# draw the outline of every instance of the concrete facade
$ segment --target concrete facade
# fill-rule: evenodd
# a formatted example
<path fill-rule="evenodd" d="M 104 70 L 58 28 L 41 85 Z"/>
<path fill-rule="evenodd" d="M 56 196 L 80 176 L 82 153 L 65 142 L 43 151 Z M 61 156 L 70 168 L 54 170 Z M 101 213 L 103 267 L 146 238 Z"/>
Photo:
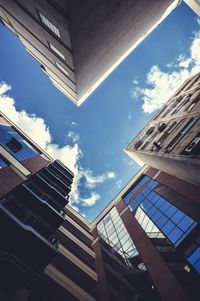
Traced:
<path fill-rule="evenodd" d="M 200 148 L 199 144 L 200 128 L 200 74 L 198 73 L 187 80 L 167 102 L 148 124 L 147 124 L 125 149 L 125 152 L 132 158 L 137 161 L 140 165 L 145 164 L 170 174 L 184 180 L 195 184 L 200 185 L 199 170 L 200 161 L 199 160 Z"/>
<path fill-rule="evenodd" d="M 0 0 L 0 17 L 4 24 L 19 37 L 26 49 L 39 63 L 42 69 L 56 87 L 77 105 L 81 105 L 84 101 L 101 83 L 131 52 L 152 30 L 179 4 L 178 0 L 154 1 L 142 0 L 143 1 L 121 0 L 88 0 L 84 1 L 78 0 L 71 0 L 63 1 L 49 0 L 35 1 L 25 0 L 21 1 L 15 0 L 10 1 Z"/>

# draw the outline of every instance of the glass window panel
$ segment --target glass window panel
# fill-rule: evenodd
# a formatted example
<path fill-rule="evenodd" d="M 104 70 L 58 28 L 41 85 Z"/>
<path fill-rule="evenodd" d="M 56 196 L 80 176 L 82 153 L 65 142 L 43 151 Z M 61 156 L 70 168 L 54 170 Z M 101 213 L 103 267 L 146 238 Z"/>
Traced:
<path fill-rule="evenodd" d="M 162 212 L 161 213 L 158 209 L 156 213 L 155 211 L 155 214 L 151 217 L 154 222 L 157 222 L 159 218 L 163 215 Z"/>
<path fill-rule="evenodd" d="M 161 211 L 164 212 L 170 207 L 170 202 L 169 204 L 166 200 L 160 208 Z"/>
<path fill-rule="evenodd" d="M 165 215 L 166 215 L 170 218 L 171 218 L 173 214 L 177 211 L 177 208 L 172 205 L 165 211 Z"/>
<path fill-rule="evenodd" d="M 163 226 L 162 231 L 163 231 L 165 235 L 167 235 L 172 231 L 175 226 L 174 223 L 173 223 L 170 221 L 169 221 Z"/>
<path fill-rule="evenodd" d="M 147 200 L 146 200 L 142 202 L 140 206 L 141 206 L 141 207 L 145 212 L 149 212 L 147 211 L 152 207 L 152 203 Z"/>
<path fill-rule="evenodd" d="M 188 230 L 192 225 L 194 222 L 194 220 L 188 216 L 186 216 L 179 222 L 178 226 L 184 231 Z"/>
<path fill-rule="evenodd" d="M 170 239 L 172 243 L 175 243 L 179 240 L 183 233 L 179 228 L 175 227 L 168 235 L 169 241 Z"/>
<path fill-rule="evenodd" d="M 161 197 L 160 196 L 155 204 L 156 207 L 159 208 L 164 204 L 165 200 Z"/>
<path fill-rule="evenodd" d="M 148 213 L 149 217 L 151 217 L 159 210 L 157 208 L 153 206 L 149 211 Z"/>
<path fill-rule="evenodd" d="M 152 179 L 148 185 L 148 188 L 149 186 L 152 190 L 159 184 L 155 181 L 153 180 Z"/>
<path fill-rule="evenodd" d="M 195 264 L 194 266 L 197 271 L 200 272 L 200 260 L 198 260 Z"/>
<path fill-rule="evenodd" d="M 194 264 L 196 261 L 200 259 L 200 247 L 198 247 L 188 259 L 191 264 Z"/>
<path fill-rule="evenodd" d="M 166 216 L 162 215 L 158 221 L 157 220 L 157 225 L 161 228 L 165 225 L 168 220 Z"/>
<path fill-rule="evenodd" d="M 177 212 L 173 215 L 171 219 L 174 223 L 178 224 L 183 218 L 185 215 L 184 213 L 179 210 L 177 210 Z"/>
<path fill-rule="evenodd" d="M 47 26 L 54 34 L 60 38 L 60 33 L 57 27 L 48 19 L 41 13 L 39 12 L 40 17 L 43 24 L 45 24 L 45 26 Z"/>
<path fill-rule="evenodd" d="M 141 225 L 143 225 L 141 226 L 145 229 L 149 220 L 149 217 L 145 214 L 144 218 Z"/>
<path fill-rule="evenodd" d="M 144 196 L 147 196 L 151 191 L 148 187 L 146 187 L 142 190 L 141 194 Z"/>
<path fill-rule="evenodd" d="M 10 126 L 4 125 L 0 125 L 0 144 L 13 156 L 17 159 L 17 160 L 22 161 L 29 158 L 37 156 L 40 153 L 28 143 L 15 129 Z M 16 143 L 16 149 L 11 146 L 15 146 Z"/>
<path fill-rule="evenodd" d="M 149 219 L 148 223 L 145 230 L 147 232 L 152 232 L 152 230 L 154 226 L 153 222 Z"/>

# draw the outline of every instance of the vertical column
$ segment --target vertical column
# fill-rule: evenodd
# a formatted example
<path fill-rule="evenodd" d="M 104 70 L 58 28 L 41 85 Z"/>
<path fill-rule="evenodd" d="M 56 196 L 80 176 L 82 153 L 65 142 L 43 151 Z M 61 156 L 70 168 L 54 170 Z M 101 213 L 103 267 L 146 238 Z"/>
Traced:
<path fill-rule="evenodd" d="M 94 238 L 93 247 L 95 254 L 95 264 L 97 275 L 98 283 L 97 281 L 98 291 L 98 300 L 101 301 L 111 301 L 109 295 L 108 288 L 108 284 L 106 278 L 106 274 L 104 266 L 103 256 L 102 254 L 101 245 L 99 241 L 98 234 L 96 228 L 92 230 L 92 234 Z"/>
<path fill-rule="evenodd" d="M 122 200 L 120 200 L 116 206 L 117 209 L 137 249 L 146 266 L 148 271 L 158 290 L 161 296 L 164 301 L 189 301 L 188 297 L 187 297 L 185 292 L 169 268 L 160 255 L 151 241 L 138 223 L 137 221 Z"/>
<path fill-rule="evenodd" d="M 189 183 L 178 178 L 174 176 L 170 175 L 166 173 L 153 168 L 149 168 L 145 174 L 150 177 L 153 178 L 161 184 L 162 184 L 181 194 L 195 202 L 199 204 L 200 204 L 200 197 L 199 199 L 200 191 L 200 187 L 191 183 Z"/>

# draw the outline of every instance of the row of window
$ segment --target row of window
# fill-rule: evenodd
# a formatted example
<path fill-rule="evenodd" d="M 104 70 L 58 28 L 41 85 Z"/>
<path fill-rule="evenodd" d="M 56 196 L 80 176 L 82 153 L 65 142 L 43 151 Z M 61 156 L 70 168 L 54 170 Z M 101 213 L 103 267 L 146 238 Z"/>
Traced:
<path fill-rule="evenodd" d="M 118 252 L 122 257 L 127 258 L 131 258 L 137 256 L 138 254 L 137 250 L 120 216 L 115 207 L 98 223 L 97 228 L 99 234 L 105 242 Z"/>
<path fill-rule="evenodd" d="M 166 199 L 162 197 L 155 191 L 156 187 L 160 184 L 154 180 L 151 180 L 149 177 L 145 176 L 136 186 L 123 197 L 124 202 L 126 203 L 138 222 L 141 226 L 147 235 L 151 238 L 167 238 L 170 243 L 176 248 L 191 232 L 197 225 L 197 222 L 195 220 L 173 205 Z M 200 237 L 199 240 L 195 242 L 190 250 L 190 253 L 185 254 L 185 256 L 194 268 L 200 271 Z M 140 192 L 137 195 L 136 192 Z M 141 190 L 142 186 L 144 188 Z"/>
<path fill-rule="evenodd" d="M 180 131 L 174 139 L 167 145 L 163 151 L 166 153 L 170 153 L 176 146 L 192 128 L 199 120 L 199 118 L 191 118 L 186 124 Z M 184 121 L 182 120 L 178 120 L 180 121 L 174 121 L 163 134 L 157 141 L 154 141 L 152 146 L 150 150 L 153 151 L 159 151 L 161 148 L 162 143 L 172 134 L 172 132 L 176 130 L 179 125 Z M 159 132 L 155 132 L 149 139 L 141 148 L 141 150 L 144 150 L 154 139 L 158 133 Z"/>
<path fill-rule="evenodd" d="M 39 13 L 40 19 L 43 24 L 54 34 L 59 38 L 61 37 L 59 29 L 47 18 L 40 12 Z M 65 55 L 51 43 L 49 43 L 49 46 L 52 51 L 60 58 L 64 61 L 65 61 Z M 57 61 L 56 63 L 56 67 L 67 76 L 69 75 L 69 74 L 66 69 L 61 66 Z"/>

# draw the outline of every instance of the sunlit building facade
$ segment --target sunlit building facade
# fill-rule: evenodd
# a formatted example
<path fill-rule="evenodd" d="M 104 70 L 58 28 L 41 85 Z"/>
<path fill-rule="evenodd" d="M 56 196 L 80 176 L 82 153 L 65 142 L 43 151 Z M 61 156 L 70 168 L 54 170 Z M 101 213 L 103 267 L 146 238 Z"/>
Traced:
<path fill-rule="evenodd" d="M 95 0 L 91 1 L 87 0 L 36 0 L 32 1 L 28 0 L 22 0 L 18 1 L 12 0 L 0 0 L 0 20 L 13 32 L 17 35 L 30 55 L 38 61 L 41 66 L 42 71 L 46 74 L 54 86 L 58 89 L 78 106 L 82 104 L 85 100 L 100 84 L 143 40 L 147 35 L 163 21 L 180 2 L 177 0 L 159 0 L 155 1 L 139 0 L 135 1 L 129 0 Z"/>
<path fill-rule="evenodd" d="M 138 134 L 126 148 L 125 151 L 129 156 L 141 165 L 146 164 L 189 182 L 200 185 L 200 179 L 199 174 L 200 162 L 199 158 L 200 152 L 200 73 L 198 73 L 188 79 L 166 103 L 161 109 L 153 118 Z"/>

